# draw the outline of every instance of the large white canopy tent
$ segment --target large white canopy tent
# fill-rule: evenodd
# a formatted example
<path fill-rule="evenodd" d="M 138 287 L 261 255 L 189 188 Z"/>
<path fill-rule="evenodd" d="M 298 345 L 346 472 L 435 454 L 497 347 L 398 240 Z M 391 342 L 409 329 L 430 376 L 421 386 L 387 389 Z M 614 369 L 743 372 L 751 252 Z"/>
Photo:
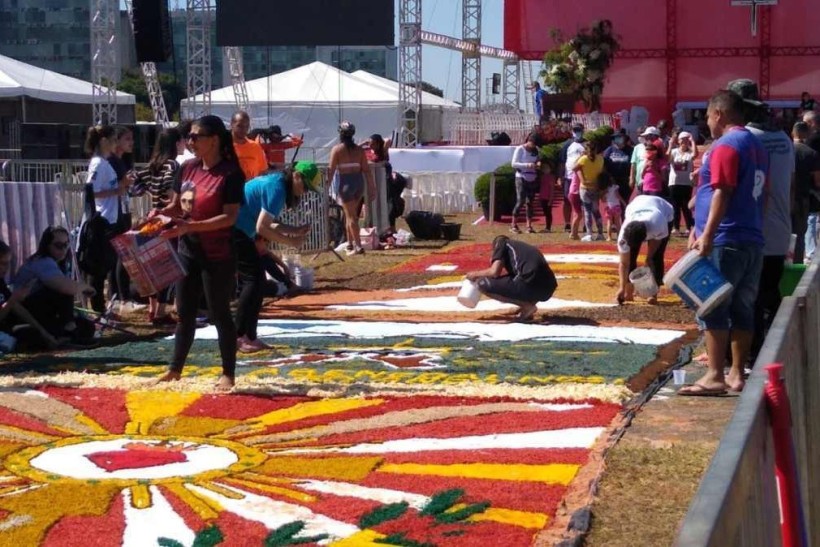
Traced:
<path fill-rule="evenodd" d="M 59 123 L 78 123 L 89 124 L 91 120 L 91 106 L 93 102 L 93 87 L 91 83 L 25 63 L 0 54 L 0 110 L 3 115 L 10 116 L 22 122 Z M 134 123 L 135 98 L 132 94 L 117 92 L 118 112 L 118 120 L 123 123 Z"/>
<path fill-rule="evenodd" d="M 318 161 L 327 161 L 329 150 L 338 140 L 337 128 L 340 120 L 348 120 L 357 127 L 356 140 L 363 140 L 375 132 L 387 136 L 396 129 L 398 122 L 398 84 L 371 74 L 351 74 L 320 62 L 316 62 L 246 83 L 253 127 L 260 128 L 279 125 L 285 133 L 304 134 L 304 143 L 299 157 L 313 157 Z M 212 113 L 228 122 L 236 109 L 233 86 L 228 86 L 211 92 Z M 422 100 L 426 108 L 437 110 L 458 108 L 457 104 L 426 93 Z M 189 98 L 180 103 L 184 117 L 187 112 Z M 202 98 L 196 97 L 197 103 L 201 104 Z"/>

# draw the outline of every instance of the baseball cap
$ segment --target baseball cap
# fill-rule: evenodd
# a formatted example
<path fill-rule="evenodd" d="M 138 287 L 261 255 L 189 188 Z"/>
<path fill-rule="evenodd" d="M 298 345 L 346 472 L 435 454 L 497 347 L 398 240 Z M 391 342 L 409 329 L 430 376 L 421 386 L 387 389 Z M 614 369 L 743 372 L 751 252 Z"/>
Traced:
<path fill-rule="evenodd" d="M 729 82 L 727 86 L 728 90 L 736 93 L 741 96 L 746 103 L 757 107 L 765 106 L 765 103 L 759 100 L 759 91 L 757 83 L 755 81 L 748 79 L 737 79 Z"/>
<path fill-rule="evenodd" d="M 584 129 L 584 128 L 583 124 L 579 123 L 574 123 L 571 128 L 573 131 L 578 130 L 583 131 Z"/>
<path fill-rule="evenodd" d="M 303 160 L 297 162 L 294 167 L 293 170 L 301 175 L 305 186 L 308 191 L 318 192 L 315 180 L 318 174 L 318 166 L 312 161 Z"/>
<path fill-rule="evenodd" d="M 682 131 L 678 136 L 679 139 L 692 139 L 692 134 L 686 131 Z"/>
<path fill-rule="evenodd" d="M 660 136 L 660 132 L 659 131 L 656 127 L 652 126 L 648 126 L 640 136 L 650 136 L 648 135 Z"/>

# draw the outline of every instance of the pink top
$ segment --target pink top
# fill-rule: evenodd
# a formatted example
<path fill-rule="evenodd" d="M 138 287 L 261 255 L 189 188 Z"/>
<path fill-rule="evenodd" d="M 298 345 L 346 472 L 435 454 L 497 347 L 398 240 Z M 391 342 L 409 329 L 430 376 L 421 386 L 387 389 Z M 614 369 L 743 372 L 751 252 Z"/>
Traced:
<path fill-rule="evenodd" d="M 667 160 L 663 159 L 656 159 L 652 161 L 647 161 L 642 178 L 642 187 L 644 192 L 661 192 L 663 189 L 663 171 L 667 165 Z"/>
<path fill-rule="evenodd" d="M 569 194 L 580 194 L 580 179 L 574 171 L 571 181 L 569 189 Z"/>

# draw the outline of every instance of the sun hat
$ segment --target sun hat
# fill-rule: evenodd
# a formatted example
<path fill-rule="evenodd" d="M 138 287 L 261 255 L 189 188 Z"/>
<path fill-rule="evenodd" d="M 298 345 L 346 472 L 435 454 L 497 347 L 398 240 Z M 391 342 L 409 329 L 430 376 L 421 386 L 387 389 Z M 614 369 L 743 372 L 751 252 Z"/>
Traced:
<path fill-rule="evenodd" d="M 304 184 L 307 190 L 315 192 L 318 192 L 315 180 L 318 174 L 318 167 L 314 162 L 306 160 L 301 160 L 296 163 L 293 170 L 301 175 Z"/>
<path fill-rule="evenodd" d="M 640 136 L 644 137 L 647 136 L 651 135 L 656 136 L 660 136 L 660 132 L 659 131 L 656 127 L 652 126 L 648 126 Z"/>
<path fill-rule="evenodd" d="M 679 139 L 690 139 L 690 141 L 693 137 L 692 134 L 686 131 L 682 131 L 678 136 Z"/>

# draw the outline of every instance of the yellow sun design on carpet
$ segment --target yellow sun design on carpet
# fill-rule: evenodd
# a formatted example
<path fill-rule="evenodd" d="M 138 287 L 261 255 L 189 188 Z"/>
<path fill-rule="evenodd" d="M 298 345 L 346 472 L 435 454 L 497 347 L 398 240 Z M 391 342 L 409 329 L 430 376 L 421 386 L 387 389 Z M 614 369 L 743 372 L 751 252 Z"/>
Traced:
<path fill-rule="evenodd" d="M 457 526 L 460 545 L 484 545 L 487 537 L 507 538 L 504 545 L 528 545 L 534 534 L 546 525 L 594 442 L 618 411 L 616 404 L 561 404 L 438 397 L 316 399 L 308 397 L 269 397 L 166 392 L 127 392 L 99 389 L 47 388 L 0 393 L 0 526 L 4 545 L 232 545 L 289 545 L 305 541 L 334 546 L 382 545 L 396 534 L 426 538 Z M 446 489 L 459 493 L 436 512 L 431 510 Z M 579 423 L 550 428 L 550 421 L 574 415 Z"/>

